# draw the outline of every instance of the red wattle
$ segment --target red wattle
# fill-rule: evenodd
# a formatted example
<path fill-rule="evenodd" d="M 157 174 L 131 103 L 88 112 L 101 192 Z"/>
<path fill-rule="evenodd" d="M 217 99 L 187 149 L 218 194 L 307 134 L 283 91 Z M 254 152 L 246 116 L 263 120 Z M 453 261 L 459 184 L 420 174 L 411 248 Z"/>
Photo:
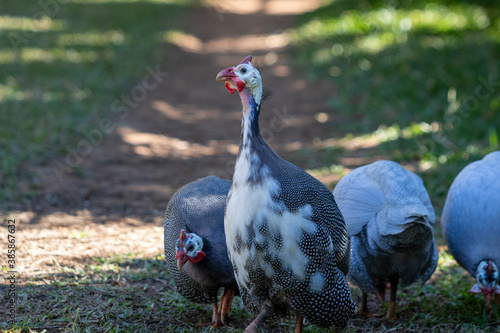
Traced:
<path fill-rule="evenodd" d="M 235 83 L 238 90 L 240 92 L 244 89 L 246 85 L 244 81 L 243 81 L 238 78 L 234 78 L 236 79 L 233 79 L 234 84 Z"/>
<path fill-rule="evenodd" d="M 226 81 L 225 84 L 226 89 L 228 90 L 230 94 L 233 94 L 237 89 L 232 88 L 230 82 Z"/>
<path fill-rule="evenodd" d="M 198 251 L 197 255 L 194 257 L 189 258 L 190 261 L 194 263 L 195 263 L 203 259 L 206 255 L 203 251 Z"/>

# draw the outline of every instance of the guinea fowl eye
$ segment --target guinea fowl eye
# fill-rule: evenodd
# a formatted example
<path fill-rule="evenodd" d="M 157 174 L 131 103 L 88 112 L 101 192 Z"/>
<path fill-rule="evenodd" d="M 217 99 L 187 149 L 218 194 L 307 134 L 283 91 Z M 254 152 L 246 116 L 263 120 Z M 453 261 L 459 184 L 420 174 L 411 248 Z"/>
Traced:
<path fill-rule="evenodd" d="M 189 245 L 187 249 L 189 252 L 193 250 L 194 246 L 193 245 L 190 245 L 190 247 Z"/>
<path fill-rule="evenodd" d="M 241 73 L 245 74 L 247 71 L 247 69 L 243 67 L 240 71 Z"/>

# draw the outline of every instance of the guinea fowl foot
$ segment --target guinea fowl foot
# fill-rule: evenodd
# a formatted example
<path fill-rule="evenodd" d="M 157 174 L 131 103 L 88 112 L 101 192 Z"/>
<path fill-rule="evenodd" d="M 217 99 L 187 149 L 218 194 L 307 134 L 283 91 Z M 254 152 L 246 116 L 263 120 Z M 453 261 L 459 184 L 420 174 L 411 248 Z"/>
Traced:
<path fill-rule="evenodd" d="M 388 307 L 387 316 L 386 316 L 389 320 L 393 321 L 397 319 L 396 308 L 396 304 L 394 301 L 390 301 Z"/>
<path fill-rule="evenodd" d="M 225 319 L 231 307 L 234 296 L 236 292 L 235 290 L 231 289 L 225 289 L 220 301 L 220 306 L 219 304 L 218 312 L 220 315 L 222 323 L 225 325 Z"/>
<path fill-rule="evenodd" d="M 261 311 L 255 320 L 245 329 L 244 333 L 257 333 L 257 329 L 259 325 L 263 323 L 272 313 L 274 309 L 274 308 L 273 304 L 269 301 L 268 300 L 264 302 L 262 306 Z"/>

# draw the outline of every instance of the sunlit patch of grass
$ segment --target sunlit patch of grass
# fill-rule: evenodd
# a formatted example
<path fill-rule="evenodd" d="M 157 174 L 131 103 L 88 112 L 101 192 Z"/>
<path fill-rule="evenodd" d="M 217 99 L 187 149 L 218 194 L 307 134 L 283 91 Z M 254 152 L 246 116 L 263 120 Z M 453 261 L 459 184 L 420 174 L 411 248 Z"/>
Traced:
<path fill-rule="evenodd" d="M 396 123 L 389 126 L 381 125 L 373 132 L 359 136 L 355 136 L 352 134 L 347 134 L 343 140 L 348 146 L 350 142 L 354 140 L 367 143 L 369 145 L 378 145 L 385 142 L 388 142 L 400 139 L 411 139 L 425 133 L 434 133 L 439 131 L 439 124 L 436 123 L 430 124 L 422 122 L 420 123 L 413 123 L 404 128 L 400 128 L 400 124 Z"/>
<path fill-rule="evenodd" d="M 447 190 L 454 178 L 465 165 L 500 147 L 498 142 L 500 115 L 499 81 L 497 60 L 500 56 L 500 41 L 499 37 L 500 9 L 486 1 L 475 3 L 439 0 L 429 2 L 417 0 L 401 2 L 389 1 L 338 1 L 330 2 L 319 10 L 303 15 L 292 35 L 296 65 L 304 70 L 309 79 L 328 77 L 336 84 L 336 91 L 330 101 L 331 109 L 340 117 L 334 130 L 341 131 L 334 140 L 347 147 L 346 154 L 371 154 L 382 155 L 402 163 L 414 165 L 426 184 L 433 202 L 442 208 Z M 312 168 L 321 168 L 320 164 Z"/>
<path fill-rule="evenodd" d="M 3 30 L 9 31 L 10 30 L 21 31 L 34 32 L 36 33 L 50 31 L 61 31 L 64 27 L 64 22 L 61 20 L 53 19 L 46 15 L 41 16 L 36 18 L 34 17 L 25 17 L 4 15 L 0 15 L 0 31 Z"/>
<path fill-rule="evenodd" d="M 338 164 L 330 164 L 332 165 L 322 167 L 322 168 L 311 169 L 305 170 L 314 177 L 321 181 L 324 185 L 331 189 L 333 189 L 335 183 L 339 181 L 341 177 L 342 177 L 350 171 L 343 166 Z"/>
<path fill-rule="evenodd" d="M 318 175 L 318 176 L 332 174 L 342 176 L 346 174 L 346 170 L 343 165 L 333 164 L 332 165 L 321 168 L 310 170 L 306 170 L 310 173 L 312 173 Z"/>
<path fill-rule="evenodd" d="M 61 46 L 81 45 L 98 46 L 104 46 L 108 44 L 120 45 L 125 42 L 125 37 L 123 31 L 113 30 L 108 31 L 91 31 L 83 33 L 69 33 L 60 35 L 57 40 L 57 44 Z"/>
<path fill-rule="evenodd" d="M 86 62 L 94 62 L 98 60 L 100 55 L 95 51 L 79 51 L 68 49 L 50 49 L 28 48 L 23 48 L 20 55 L 20 60 L 25 63 L 38 62 L 53 63 L 59 61 L 63 61 L 75 63 Z M 112 52 L 107 52 L 107 60 L 113 60 Z"/>
<path fill-rule="evenodd" d="M 468 5 L 456 5 L 452 7 L 429 3 L 422 9 L 398 9 L 390 7 L 377 8 L 369 11 L 353 10 L 345 11 L 340 15 L 324 16 L 318 19 L 312 19 L 295 30 L 294 38 L 299 44 L 301 40 L 324 41 L 335 41 L 338 37 L 341 42 L 343 36 L 349 36 L 350 42 L 334 43 L 330 49 L 318 49 L 313 55 L 313 60 L 317 63 L 327 62 L 336 56 L 351 56 L 359 53 L 377 53 L 394 44 L 407 42 L 407 32 L 418 33 L 425 32 L 436 34 L 453 32 L 457 33 L 464 30 L 482 30 L 489 26 L 490 21 L 483 7 Z M 425 37 L 420 41 L 422 45 L 443 47 L 447 43 L 455 43 L 454 39 L 432 39 L 432 37 Z"/>

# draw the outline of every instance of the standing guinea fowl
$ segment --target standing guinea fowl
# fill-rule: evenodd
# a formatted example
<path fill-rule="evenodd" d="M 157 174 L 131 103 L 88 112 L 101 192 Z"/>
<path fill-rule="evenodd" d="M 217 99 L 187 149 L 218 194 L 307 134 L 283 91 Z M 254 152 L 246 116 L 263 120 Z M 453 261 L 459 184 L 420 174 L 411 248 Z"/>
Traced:
<path fill-rule="evenodd" d="M 232 182 L 213 176 L 209 176 L 195 181 L 186 185 L 177 191 L 168 203 L 165 214 L 164 233 L 164 240 L 165 256 L 168 269 L 180 293 L 189 300 L 200 303 L 213 303 L 213 314 L 212 327 L 217 328 L 223 324 L 225 316 L 230 309 L 233 297 L 237 291 L 237 284 L 235 280 L 231 262 L 228 257 L 224 229 L 224 210 L 226 197 Z M 220 288 L 225 288 L 221 301 L 220 308 L 217 307 L 217 293 Z"/>
<path fill-rule="evenodd" d="M 271 316 L 276 317 L 287 314 L 290 305 L 297 313 L 296 332 L 302 332 L 303 316 L 316 326 L 333 326 L 344 327 L 355 308 L 345 276 L 348 272 L 350 257 L 349 237 L 341 214 L 331 193 L 323 184 L 296 166 L 280 158 L 268 145 L 260 134 L 258 120 L 262 98 L 262 85 L 260 73 L 251 64 L 252 57 L 248 56 L 239 65 L 225 69 L 217 75 L 217 81 L 224 81 L 230 93 L 239 92 L 243 107 L 241 140 L 233 178 L 233 183 L 228 195 L 224 220 L 228 253 L 233 265 L 241 296 L 245 304 L 257 318 L 246 328 L 245 332 L 256 332 L 258 325 Z"/>
<path fill-rule="evenodd" d="M 357 311 L 364 316 L 369 315 L 367 307 L 367 292 L 374 290 L 378 291 L 380 298 L 384 299 L 387 282 L 390 283 L 391 293 L 387 316 L 390 320 L 396 320 L 396 298 L 398 283 L 401 279 L 403 287 L 421 279 L 424 284 L 435 271 L 438 260 L 438 254 L 433 232 L 435 214 L 427 192 L 422 181 L 417 175 L 390 161 L 380 161 L 355 169 L 342 178 L 333 191 L 334 196 L 345 219 L 352 243 L 352 257 L 348 280 L 362 289 L 362 300 Z"/>
<path fill-rule="evenodd" d="M 453 182 L 448 193 L 441 220 L 444 235 L 450 251 L 457 262 L 475 278 L 477 283 L 471 288 L 470 293 L 483 293 L 487 308 L 491 307 L 491 299 L 498 299 L 500 292 L 498 267 L 500 263 L 500 150 L 489 154 L 479 161 L 473 162 L 462 170 Z"/>

